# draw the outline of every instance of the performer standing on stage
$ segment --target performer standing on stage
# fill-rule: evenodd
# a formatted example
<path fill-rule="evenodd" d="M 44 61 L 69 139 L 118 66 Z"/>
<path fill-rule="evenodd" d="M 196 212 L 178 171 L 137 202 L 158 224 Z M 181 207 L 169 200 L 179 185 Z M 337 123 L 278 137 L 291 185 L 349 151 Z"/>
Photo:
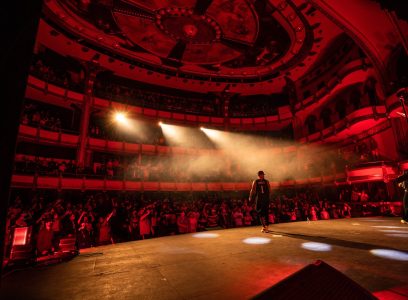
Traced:
<path fill-rule="evenodd" d="M 395 182 L 397 182 L 399 186 L 403 188 L 405 192 L 404 193 L 403 199 L 402 216 L 401 223 L 408 224 L 408 170 L 405 170 L 403 175 L 402 175 L 395 179 Z"/>
<path fill-rule="evenodd" d="M 262 232 L 268 232 L 268 218 L 269 206 L 270 186 L 269 181 L 264 178 L 265 175 L 263 171 L 258 171 L 258 179 L 254 180 L 251 188 L 249 198 L 250 203 L 252 199 L 256 199 L 256 209 L 260 218 L 262 226 Z"/>

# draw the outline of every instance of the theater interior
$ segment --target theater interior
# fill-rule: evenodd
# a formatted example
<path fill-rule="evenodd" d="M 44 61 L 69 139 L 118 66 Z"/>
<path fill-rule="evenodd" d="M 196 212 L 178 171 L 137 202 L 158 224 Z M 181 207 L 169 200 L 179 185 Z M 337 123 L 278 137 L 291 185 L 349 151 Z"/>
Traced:
<path fill-rule="evenodd" d="M 0 225 L 0 299 L 408 299 L 408 180 L 400 176 L 408 173 L 408 10 L 404 1 L 363 0 L 18 0 L 0 14 L 5 33 L 0 57 L 4 103 L 0 112 L 1 129 L 0 146 Z M 259 208 L 260 196 L 251 197 L 250 191 L 261 169 L 269 183 L 266 212 Z"/>

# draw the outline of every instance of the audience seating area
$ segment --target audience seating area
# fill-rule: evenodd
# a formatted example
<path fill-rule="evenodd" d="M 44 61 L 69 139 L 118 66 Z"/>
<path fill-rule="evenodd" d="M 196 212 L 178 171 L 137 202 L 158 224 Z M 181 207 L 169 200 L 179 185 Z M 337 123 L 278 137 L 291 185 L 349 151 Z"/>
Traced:
<path fill-rule="evenodd" d="M 57 192 L 44 190 L 35 192 L 20 190 L 13 190 L 13 201 L 9 209 L 8 218 L 7 245 L 10 251 L 14 228 L 29 227 L 33 228 L 33 240 L 37 257 L 50 255 L 60 250 L 60 239 L 75 238 L 80 249 L 106 244 L 145 239 L 154 237 L 203 231 L 219 228 L 228 228 L 259 225 L 254 203 L 248 203 L 246 193 L 164 193 L 89 192 L 69 191 Z M 269 224 L 300 221 L 313 221 L 371 215 L 396 216 L 400 211 L 399 203 L 389 202 L 377 185 L 367 194 L 366 190 L 343 188 L 337 189 L 320 187 L 316 188 L 282 189 L 274 191 L 269 210 Z"/>

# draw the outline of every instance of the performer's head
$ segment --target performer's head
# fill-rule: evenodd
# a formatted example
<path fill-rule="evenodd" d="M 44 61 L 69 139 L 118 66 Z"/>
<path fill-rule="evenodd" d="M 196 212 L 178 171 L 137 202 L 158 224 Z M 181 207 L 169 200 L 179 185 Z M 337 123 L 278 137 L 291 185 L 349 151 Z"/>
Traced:
<path fill-rule="evenodd" d="M 264 179 L 264 175 L 265 175 L 264 171 L 260 170 L 262 171 L 258 171 L 258 176 L 260 179 Z"/>

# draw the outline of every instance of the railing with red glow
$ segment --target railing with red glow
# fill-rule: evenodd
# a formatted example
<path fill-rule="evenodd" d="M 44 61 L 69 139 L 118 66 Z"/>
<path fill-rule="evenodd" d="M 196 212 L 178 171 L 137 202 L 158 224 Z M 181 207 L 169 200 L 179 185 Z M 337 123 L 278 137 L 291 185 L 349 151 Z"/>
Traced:
<path fill-rule="evenodd" d="M 124 142 L 126 141 L 115 141 L 104 139 L 89 137 L 87 141 L 89 149 L 94 150 L 101 150 L 113 152 L 150 154 L 166 154 L 189 155 L 219 155 L 223 152 L 214 149 L 194 148 L 146 144 Z M 21 140 L 25 140 L 48 143 L 52 142 L 53 143 L 73 147 L 77 147 L 79 140 L 79 136 L 76 134 L 66 132 L 62 130 L 57 132 L 53 131 L 50 131 L 40 127 L 33 127 L 26 125 L 20 125 L 19 132 L 19 137 Z M 288 146 L 286 147 L 276 147 L 268 149 L 264 151 L 275 151 L 287 153 L 297 151 L 296 146 Z"/>
<path fill-rule="evenodd" d="M 408 171 L 408 160 L 404 160 L 406 161 L 402 161 L 398 163 L 398 165 L 399 173 L 402 174 L 402 172 L 406 171 L 407 169 Z"/>
<path fill-rule="evenodd" d="M 79 178 L 68 178 L 61 176 L 55 177 L 32 175 L 24 175 L 14 174 L 12 178 L 12 188 L 19 188 L 53 189 L 62 190 L 108 190 L 131 191 L 180 191 L 185 192 L 204 191 L 249 191 L 251 184 L 250 182 L 174 182 L 144 181 L 114 180 L 105 178 L 101 179 L 94 179 L 85 177 Z M 272 189 L 284 187 L 288 187 L 308 185 L 327 185 L 334 184 L 335 180 L 344 177 L 344 173 L 334 175 L 279 182 L 271 182 Z"/>
<path fill-rule="evenodd" d="M 346 171 L 347 177 L 347 181 L 351 183 L 369 182 L 376 181 L 382 181 L 386 183 L 391 181 L 397 177 L 398 172 L 398 168 L 396 163 L 390 162 L 373 162 L 369 163 L 365 163 L 354 166 L 348 167 Z"/>
<path fill-rule="evenodd" d="M 57 131 L 53 131 L 44 129 L 40 127 L 34 127 L 26 125 L 20 125 L 19 130 L 19 138 L 21 139 L 33 141 L 37 142 L 52 143 L 75 147 L 78 145 L 79 139 L 79 135 L 72 132 L 70 134 L 63 130 Z"/>

